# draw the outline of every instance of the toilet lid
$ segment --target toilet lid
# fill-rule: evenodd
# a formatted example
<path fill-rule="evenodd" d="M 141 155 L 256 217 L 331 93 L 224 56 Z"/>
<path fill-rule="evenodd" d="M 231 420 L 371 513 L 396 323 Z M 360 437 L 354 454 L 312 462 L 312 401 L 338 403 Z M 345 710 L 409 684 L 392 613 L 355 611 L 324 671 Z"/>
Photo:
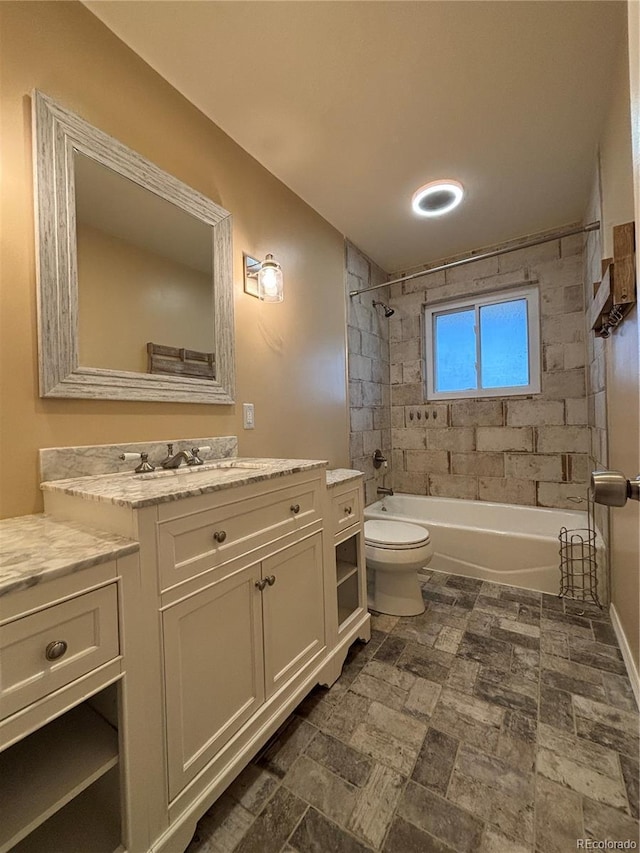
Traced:
<path fill-rule="evenodd" d="M 403 522 L 384 520 L 372 519 L 365 522 L 365 542 L 375 546 L 400 549 L 425 545 L 430 541 L 429 531 L 419 525 Z"/>

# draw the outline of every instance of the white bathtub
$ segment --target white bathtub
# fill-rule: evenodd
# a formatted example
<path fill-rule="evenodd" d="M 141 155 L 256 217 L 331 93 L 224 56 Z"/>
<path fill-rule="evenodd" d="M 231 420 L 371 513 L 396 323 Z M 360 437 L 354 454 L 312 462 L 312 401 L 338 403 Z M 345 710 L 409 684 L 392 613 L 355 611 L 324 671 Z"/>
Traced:
<path fill-rule="evenodd" d="M 587 512 L 552 509 L 445 498 L 395 494 L 365 508 L 365 519 L 375 518 L 408 521 L 429 529 L 434 550 L 434 554 L 428 569 L 452 573 L 555 594 L 559 592 L 559 545 L 558 536 L 561 526 L 570 529 L 587 527 Z M 603 565 L 603 542 L 599 533 L 597 539 L 599 567 Z"/>

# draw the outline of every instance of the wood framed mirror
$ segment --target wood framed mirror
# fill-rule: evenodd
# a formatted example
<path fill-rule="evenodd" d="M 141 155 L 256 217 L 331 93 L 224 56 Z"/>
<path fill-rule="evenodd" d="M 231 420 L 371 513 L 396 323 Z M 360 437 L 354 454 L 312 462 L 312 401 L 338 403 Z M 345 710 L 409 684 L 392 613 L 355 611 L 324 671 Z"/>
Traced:
<path fill-rule="evenodd" d="M 232 219 L 229 212 L 37 90 L 33 94 L 35 194 L 36 204 L 40 396 L 230 404 L 234 402 L 235 380 L 232 263 Z M 207 362 L 207 370 L 194 374 L 168 359 L 149 359 L 149 346 L 190 354 L 191 362 Z"/>

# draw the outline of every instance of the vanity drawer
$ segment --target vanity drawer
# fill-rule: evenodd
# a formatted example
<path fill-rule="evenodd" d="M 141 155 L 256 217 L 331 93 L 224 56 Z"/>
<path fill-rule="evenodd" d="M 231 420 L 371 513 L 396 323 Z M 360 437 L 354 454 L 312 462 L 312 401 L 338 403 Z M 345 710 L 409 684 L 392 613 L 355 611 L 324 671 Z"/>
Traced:
<path fill-rule="evenodd" d="M 117 591 L 114 583 L 0 626 L 0 655 L 2 662 L 0 673 L 0 720 L 69 683 L 119 655 Z"/>
<path fill-rule="evenodd" d="M 360 486 L 359 486 L 335 496 L 332 501 L 333 511 L 333 530 L 334 534 L 338 533 L 360 520 L 362 511 L 362 491 Z"/>
<path fill-rule="evenodd" d="M 250 552 L 259 547 L 321 519 L 321 502 L 317 480 L 237 500 L 231 503 L 158 523 L 158 543 L 160 584 L 163 591 L 192 577 Z"/>

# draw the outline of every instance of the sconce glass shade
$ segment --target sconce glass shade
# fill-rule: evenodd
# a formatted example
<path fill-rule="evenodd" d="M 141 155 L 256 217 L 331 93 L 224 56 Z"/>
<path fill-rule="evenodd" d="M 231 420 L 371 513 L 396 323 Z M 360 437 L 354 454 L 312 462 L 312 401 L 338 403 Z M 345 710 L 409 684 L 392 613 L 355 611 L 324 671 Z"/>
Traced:
<path fill-rule="evenodd" d="M 275 261 L 273 255 L 269 253 L 265 258 L 258 273 L 258 298 L 267 302 L 283 302 L 283 274 L 279 263 Z"/>

